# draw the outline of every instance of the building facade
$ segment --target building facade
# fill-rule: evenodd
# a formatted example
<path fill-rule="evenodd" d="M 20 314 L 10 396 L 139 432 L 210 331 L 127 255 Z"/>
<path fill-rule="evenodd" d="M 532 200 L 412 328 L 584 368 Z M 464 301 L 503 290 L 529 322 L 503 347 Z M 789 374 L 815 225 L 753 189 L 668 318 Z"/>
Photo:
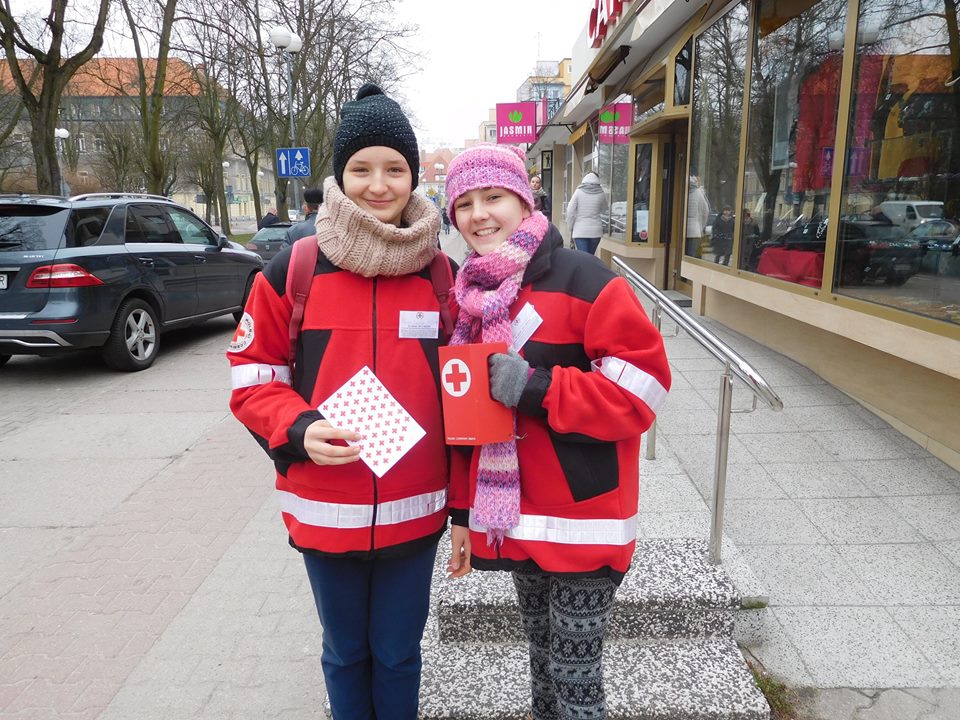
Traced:
<path fill-rule="evenodd" d="M 575 84 L 565 103 L 527 155 L 531 163 L 552 156 L 554 198 L 568 198 L 585 171 L 597 171 L 610 200 L 610 211 L 599 253 L 606 262 L 616 254 L 659 287 L 689 294 L 696 309 L 808 366 L 954 467 L 960 467 L 960 230 L 960 52 L 956 3 L 951 0 L 751 0 L 721 3 L 675 0 L 628 1 L 584 0 L 584 29 L 572 53 Z"/>

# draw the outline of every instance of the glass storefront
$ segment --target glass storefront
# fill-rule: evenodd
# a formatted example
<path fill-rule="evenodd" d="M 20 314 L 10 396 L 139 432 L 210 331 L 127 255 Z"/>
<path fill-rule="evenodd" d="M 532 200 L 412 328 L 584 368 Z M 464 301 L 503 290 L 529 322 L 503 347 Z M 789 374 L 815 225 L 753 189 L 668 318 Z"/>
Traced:
<path fill-rule="evenodd" d="M 828 226 L 828 217 L 842 65 L 842 54 L 847 6 L 846 0 L 811 1 L 759 0 L 752 67 L 743 198 L 741 208 L 739 268 L 817 288 L 821 287 Z"/>
<path fill-rule="evenodd" d="M 739 157 L 749 18 L 749 3 L 743 2 L 733 8 L 697 37 L 694 62 L 693 98 L 689 172 L 687 187 L 687 216 L 685 226 L 685 251 L 687 255 L 713 261 L 729 259 L 733 238 L 732 209 L 735 205 Z M 717 225 L 715 220 L 726 206 L 732 211 Z"/>
<path fill-rule="evenodd" d="M 627 191 L 629 152 L 629 129 L 632 125 L 633 105 L 631 96 L 623 96 L 615 102 L 603 108 L 597 119 L 597 173 L 600 178 L 601 185 L 609 201 L 608 211 L 604 218 L 604 234 L 616 239 L 625 239 L 627 204 Z"/>
<path fill-rule="evenodd" d="M 847 131 L 847 149 L 834 288 L 838 293 L 955 323 L 960 323 L 960 72 L 960 45 L 956 36 L 957 4 L 952 0 L 861 0 L 850 124 Z M 954 36 L 950 37 L 951 18 Z"/>
<path fill-rule="evenodd" d="M 646 143 L 639 143 L 635 146 L 634 187 L 633 205 L 634 219 L 632 237 L 633 242 L 649 242 L 650 197 L 651 183 L 651 168 L 653 149 L 653 144 Z"/>

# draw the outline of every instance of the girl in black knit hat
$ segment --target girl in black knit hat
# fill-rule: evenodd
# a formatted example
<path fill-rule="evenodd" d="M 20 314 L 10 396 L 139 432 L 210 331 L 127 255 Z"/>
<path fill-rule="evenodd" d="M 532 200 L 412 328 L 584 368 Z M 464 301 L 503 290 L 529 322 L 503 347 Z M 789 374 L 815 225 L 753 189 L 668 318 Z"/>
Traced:
<path fill-rule="evenodd" d="M 414 192 L 420 170 L 416 136 L 398 104 L 373 85 L 364 85 L 355 100 L 345 104 L 335 142 L 332 177 L 326 179 L 316 219 L 316 234 L 279 253 L 254 283 L 243 320 L 229 351 L 233 379 L 232 410 L 269 453 L 276 466 L 276 485 L 290 544 L 302 553 L 323 629 L 322 667 L 334 720 L 411 720 L 417 717 L 421 662 L 420 644 L 427 616 L 430 583 L 438 541 L 445 529 L 448 473 L 437 376 L 438 346 L 444 339 L 439 288 L 430 271 L 441 267 L 449 284 L 453 269 L 436 247 L 440 219 L 433 204 Z M 391 467 L 379 464 L 382 442 L 401 422 L 377 430 L 374 424 L 390 410 L 364 402 L 364 417 L 353 427 L 335 427 L 336 410 L 324 403 L 358 374 L 367 383 L 370 371 L 422 429 Z M 297 290 L 292 284 L 304 246 L 319 252 L 308 291 L 291 375 L 289 330 Z"/>

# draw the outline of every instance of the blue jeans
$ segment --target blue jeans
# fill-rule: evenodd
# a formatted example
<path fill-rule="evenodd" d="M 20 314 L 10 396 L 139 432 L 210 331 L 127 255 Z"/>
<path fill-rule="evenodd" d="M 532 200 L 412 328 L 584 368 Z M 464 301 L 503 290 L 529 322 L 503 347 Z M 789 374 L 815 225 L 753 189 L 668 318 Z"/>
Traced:
<path fill-rule="evenodd" d="M 322 668 L 334 720 L 410 720 L 417 717 L 421 667 L 421 641 L 428 613 L 431 576 L 438 545 L 433 543 L 411 555 L 395 558 L 342 558 L 303 554 L 304 561 L 323 629 Z"/>
<path fill-rule="evenodd" d="M 592 255 L 595 253 L 600 241 L 599 237 L 595 238 L 574 238 L 574 242 L 577 249 L 588 253 Z"/>

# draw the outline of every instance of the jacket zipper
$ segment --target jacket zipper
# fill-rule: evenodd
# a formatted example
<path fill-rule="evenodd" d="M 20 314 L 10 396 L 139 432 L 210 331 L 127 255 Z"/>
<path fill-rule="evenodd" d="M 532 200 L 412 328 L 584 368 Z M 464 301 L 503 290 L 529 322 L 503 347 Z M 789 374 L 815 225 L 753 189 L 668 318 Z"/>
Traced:
<path fill-rule="evenodd" d="M 372 370 L 375 376 L 376 371 L 377 333 L 377 278 L 373 277 L 372 329 L 373 351 L 372 358 Z M 373 510 L 371 523 L 370 548 L 371 554 L 375 549 L 375 530 L 378 512 L 378 488 L 376 475 L 371 468 L 370 472 L 373 489 Z"/>

